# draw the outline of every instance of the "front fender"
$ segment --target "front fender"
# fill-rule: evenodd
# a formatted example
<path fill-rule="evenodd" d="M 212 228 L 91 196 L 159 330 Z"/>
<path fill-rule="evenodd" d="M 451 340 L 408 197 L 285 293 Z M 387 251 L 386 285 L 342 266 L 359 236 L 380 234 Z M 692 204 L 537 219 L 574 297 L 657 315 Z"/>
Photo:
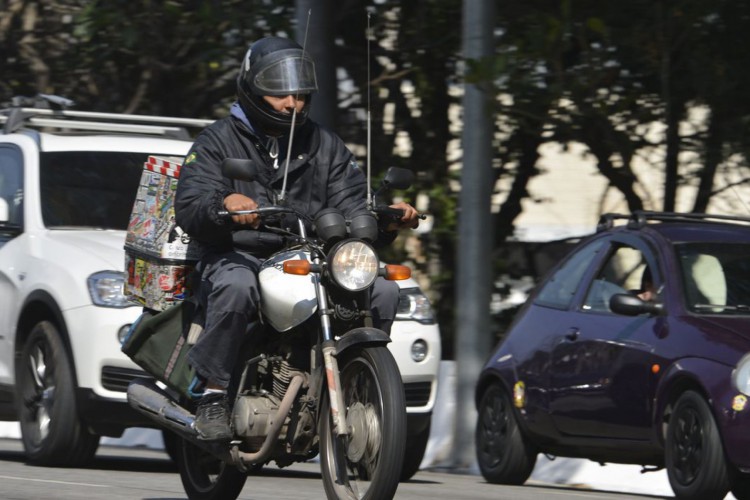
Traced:
<path fill-rule="evenodd" d="M 355 345 L 375 345 L 384 346 L 391 342 L 390 337 L 383 331 L 375 328 L 367 327 L 361 327 L 349 331 L 342 335 L 336 343 L 336 350 L 338 354 Z"/>
<path fill-rule="evenodd" d="M 654 419 L 656 429 L 661 429 L 661 422 L 664 415 L 686 389 L 696 390 L 704 396 L 711 407 L 729 462 L 737 467 L 746 468 L 750 467 L 750 435 L 747 431 L 750 426 L 750 404 L 735 405 L 735 397 L 742 396 L 731 384 L 731 374 L 734 367 L 711 360 L 700 358 L 683 358 L 666 369 L 659 381 L 655 392 Z M 663 435 L 659 434 L 658 438 L 663 444 Z"/>

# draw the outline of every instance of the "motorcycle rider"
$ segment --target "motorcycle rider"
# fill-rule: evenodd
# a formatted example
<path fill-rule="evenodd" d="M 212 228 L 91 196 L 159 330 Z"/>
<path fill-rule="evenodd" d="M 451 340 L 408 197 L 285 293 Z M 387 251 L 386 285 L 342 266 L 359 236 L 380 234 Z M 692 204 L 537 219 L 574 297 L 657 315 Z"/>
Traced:
<path fill-rule="evenodd" d="M 268 37 L 254 42 L 244 56 L 237 81 L 237 100 L 230 109 L 230 116 L 216 121 L 198 135 L 183 165 L 175 199 L 176 223 L 201 244 L 202 256 L 196 267 L 201 277 L 197 300 L 202 309 L 203 331 L 187 357 L 198 376 L 191 390 L 198 397 L 195 425 L 202 440 L 227 440 L 232 438 L 227 390 L 242 342 L 257 327 L 260 296 L 257 278 L 261 261 L 280 247 L 282 242 L 277 234 L 265 232 L 258 215 L 235 215 L 229 221 L 219 216 L 219 211 L 252 210 L 272 203 L 271 196 L 260 183 L 233 180 L 222 176 L 221 163 L 226 158 L 244 158 L 254 161 L 263 180 L 278 189 L 282 185 L 289 141 L 293 137 L 288 169 L 286 202 L 312 217 L 325 208 L 339 208 L 347 217 L 366 210 L 366 178 L 353 155 L 338 136 L 308 118 L 313 93 L 317 90 L 314 62 L 298 43 L 286 38 Z M 373 287 L 372 311 L 376 326 L 388 332 L 395 316 L 398 299 L 398 285 L 379 278 Z M 403 209 L 403 217 L 380 228 L 379 243 L 391 243 L 399 229 L 418 227 L 418 213 L 411 205 L 403 202 L 391 206 Z"/>

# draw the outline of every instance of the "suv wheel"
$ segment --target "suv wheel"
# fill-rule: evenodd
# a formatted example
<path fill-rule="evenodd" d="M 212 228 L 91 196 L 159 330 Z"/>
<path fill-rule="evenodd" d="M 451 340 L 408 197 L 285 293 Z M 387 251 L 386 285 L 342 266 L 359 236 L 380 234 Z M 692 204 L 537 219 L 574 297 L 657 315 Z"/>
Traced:
<path fill-rule="evenodd" d="M 429 419 L 431 415 L 427 415 L 427 423 L 422 425 L 421 429 L 411 432 L 407 435 L 405 453 L 400 480 L 407 481 L 411 479 L 418 471 L 424 456 L 430 435 L 431 423 Z M 407 414 L 407 420 L 412 419 L 416 419 L 423 416 L 415 417 Z"/>
<path fill-rule="evenodd" d="M 49 321 L 40 321 L 32 329 L 23 347 L 21 357 L 16 367 L 18 413 L 23 443 L 29 462 L 38 465 L 58 465 L 77 466 L 86 464 L 93 458 L 99 443 L 99 435 L 90 434 L 79 417 L 76 409 L 72 368 L 57 327 Z"/>

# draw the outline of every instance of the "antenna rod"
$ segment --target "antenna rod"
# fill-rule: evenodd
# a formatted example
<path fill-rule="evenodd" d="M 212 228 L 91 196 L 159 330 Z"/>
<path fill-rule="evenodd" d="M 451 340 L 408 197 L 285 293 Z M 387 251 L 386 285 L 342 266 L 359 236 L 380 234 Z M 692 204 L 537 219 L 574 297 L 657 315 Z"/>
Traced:
<path fill-rule="evenodd" d="M 279 201 L 284 201 L 286 196 L 286 192 L 288 172 L 292 148 L 297 114 L 296 102 L 299 97 L 299 88 L 295 97 L 295 106 L 292 115 L 291 127 L 290 132 L 285 163 L 283 181 L 282 187 L 279 199 Z M 300 62 L 300 66 L 298 70 L 301 73 L 306 53 L 306 45 L 311 15 L 311 8 L 308 11 L 308 16 L 305 29 L 305 32 L 302 49 L 302 61 Z M 300 79 L 301 74 L 298 74 L 298 82 Z"/>
<path fill-rule="evenodd" d="M 370 61 L 370 51 L 371 29 L 370 23 L 371 13 L 367 12 L 367 31 L 366 35 L 367 41 L 367 156 L 366 160 L 367 178 L 367 205 L 368 209 L 372 209 L 373 202 L 371 188 L 371 113 L 370 94 L 371 90 Z"/>

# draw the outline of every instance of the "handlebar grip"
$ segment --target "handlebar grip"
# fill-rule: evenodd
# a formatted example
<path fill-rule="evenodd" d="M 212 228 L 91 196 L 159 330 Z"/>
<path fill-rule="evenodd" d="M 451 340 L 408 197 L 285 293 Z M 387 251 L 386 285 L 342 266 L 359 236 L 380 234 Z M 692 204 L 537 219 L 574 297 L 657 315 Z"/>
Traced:
<path fill-rule="evenodd" d="M 384 216 L 396 221 L 400 220 L 404 215 L 404 209 L 395 208 L 388 206 L 378 206 L 373 209 L 376 214 Z M 426 214 L 421 213 L 417 215 L 418 219 L 423 220 L 427 218 Z"/>
<path fill-rule="evenodd" d="M 403 217 L 404 213 L 403 209 L 388 207 L 390 206 L 378 206 L 373 208 L 376 214 L 385 216 L 394 219 L 399 219 Z"/>

